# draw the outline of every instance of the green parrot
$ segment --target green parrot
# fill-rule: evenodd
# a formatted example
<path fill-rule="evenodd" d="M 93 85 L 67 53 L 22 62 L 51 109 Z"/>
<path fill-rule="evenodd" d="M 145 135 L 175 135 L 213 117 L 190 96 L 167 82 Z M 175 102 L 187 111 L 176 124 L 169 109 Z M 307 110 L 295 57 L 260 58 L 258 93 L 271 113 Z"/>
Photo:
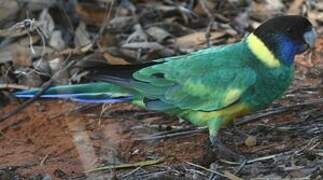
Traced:
<path fill-rule="evenodd" d="M 245 38 L 238 42 L 226 45 L 204 49 L 185 55 L 160 59 L 145 64 L 129 65 L 116 65 L 100 64 L 93 66 L 89 66 L 90 78 L 97 82 L 83 84 L 52 87 L 40 97 L 47 98 L 63 98 L 86 103 L 112 103 L 129 102 L 149 110 L 160 111 L 185 119 L 197 126 L 208 126 L 210 139 L 213 144 L 217 144 L 217 135 L 220 128 L 229 123 L 235 118 L 267 107 L 274 100 L 281 96 L 291 83 L 294 73 L 294 57 L 308 49 L 314 47 L 316 36 L 313 26 L 305 17 L 293 15 L 286 15 L 272 18 L 266 21 Z M 33 97 L 40 89 L 33 89 L 15 93 L 16 97 L 23 98 Z"/>

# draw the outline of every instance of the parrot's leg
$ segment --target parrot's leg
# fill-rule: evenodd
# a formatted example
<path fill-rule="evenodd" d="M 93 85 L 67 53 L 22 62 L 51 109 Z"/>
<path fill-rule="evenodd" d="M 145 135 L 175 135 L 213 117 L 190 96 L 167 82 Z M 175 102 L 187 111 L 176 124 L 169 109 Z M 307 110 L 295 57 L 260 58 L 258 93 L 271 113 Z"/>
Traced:
<path fill-rule="evenodd" d="M 218 133 L 223 123 L 223 120 L 221 119 L 212 119 L 214 120 L 210 120 L 208 121 L 209 137 L 212 144 L 213 145 L 217 145 L 218 143 Z"/>
<path fill-rule="evenodd" d="M 227 147 L 223 144 L 219 135 L 220 135 L 221 129 L 219 129 L 223 126 L 224 120 L 218 118 L 216 119 L 210 120 L 208 121 L 209 137 L 212 145 L 217 147 L 221 153 L 222 153 L 226 156 L 235 159 L 233 160 L 243 161 L 246 159 L 241 155 L 233 151 L 229 148 Z"/>

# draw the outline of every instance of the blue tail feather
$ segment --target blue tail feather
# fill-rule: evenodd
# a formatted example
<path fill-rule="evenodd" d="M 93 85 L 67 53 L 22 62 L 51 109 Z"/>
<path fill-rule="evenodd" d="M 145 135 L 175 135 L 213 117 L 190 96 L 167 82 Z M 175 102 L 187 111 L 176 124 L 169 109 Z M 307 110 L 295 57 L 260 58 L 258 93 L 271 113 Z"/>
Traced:
<path fill-rule="evenodd" d="M 64 98 L 62 99 L 68 98 L 66 99 L 82 96 L 97 96 L 106 95 L 110 96 L 113 94 L 107 93 L 103 93 L 105 94 L 99 93 L 76 93 L 74 94 L 47 94 L 41 95 L 41 98 Z M 16 93 L 15 92 L 15 96 L 19 98 L 31 98 L 35 96 L 35 94 L 20 92 Z"/>
<path fill-rule="evenodd" d="M 111 103 L 109 104 L 117 103 L 128 102 L 134 99 L 133 98 L 132 96 L 128 96 L 126 97 L 111 98 L 99 99 L 95 99 L 79 98 L 71 98 L 72 101 L 75 101 L 83 103 Z"/>
<path fill-rule="evenodd" d="M 92 83 L 87 84 L 69 85 L 62 86 L 58 86 L 49 88 L 45 93 L 40 96 L 40 98 L 51 99 L 67 99 L 80 102 L 87 103 L 113 103 L 128 102 L 133 99 L 133 95 L 126 90 L 120 87 L 111 84 L 105 83 Z M 19 98 L 31 98 L 35 96 L 41 89 L 32 89 L 30 90 L 21 91 L 15 93 L 15 96 Z"/>

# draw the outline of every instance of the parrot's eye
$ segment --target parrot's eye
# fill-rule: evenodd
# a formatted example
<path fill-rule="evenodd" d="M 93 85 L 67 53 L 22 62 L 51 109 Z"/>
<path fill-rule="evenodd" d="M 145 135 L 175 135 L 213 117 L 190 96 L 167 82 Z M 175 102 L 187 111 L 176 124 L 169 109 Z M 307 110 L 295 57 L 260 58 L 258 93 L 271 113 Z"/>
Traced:
<path fill-rule="evenodd" d="M 286 31 L 289 33 L 293 33 L 295 31 L 290 27 L 288 27 Z"/>

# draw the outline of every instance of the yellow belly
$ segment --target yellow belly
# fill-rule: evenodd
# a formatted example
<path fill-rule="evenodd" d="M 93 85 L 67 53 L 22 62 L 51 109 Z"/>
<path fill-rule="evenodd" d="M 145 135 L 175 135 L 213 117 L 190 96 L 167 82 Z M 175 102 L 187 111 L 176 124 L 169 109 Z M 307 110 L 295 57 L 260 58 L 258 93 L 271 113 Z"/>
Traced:
<path fill-rule="evenodd" d="M 199 126 L 206 126 L 208 122 L 208 121 L 213 120 L 211 121 L 218 120 L 223 121 L 222 125 L 225 125 L 231 122 L 234 118 L 239 117 L 240 117 L 249 113 L 253 110 L 246 105 L 247 104 L 241 103 L 236 103 L 220 110 L 210 112 L 196 111 L 192 111 L 188 113 L 187 119 L 192 123 Z"/>

